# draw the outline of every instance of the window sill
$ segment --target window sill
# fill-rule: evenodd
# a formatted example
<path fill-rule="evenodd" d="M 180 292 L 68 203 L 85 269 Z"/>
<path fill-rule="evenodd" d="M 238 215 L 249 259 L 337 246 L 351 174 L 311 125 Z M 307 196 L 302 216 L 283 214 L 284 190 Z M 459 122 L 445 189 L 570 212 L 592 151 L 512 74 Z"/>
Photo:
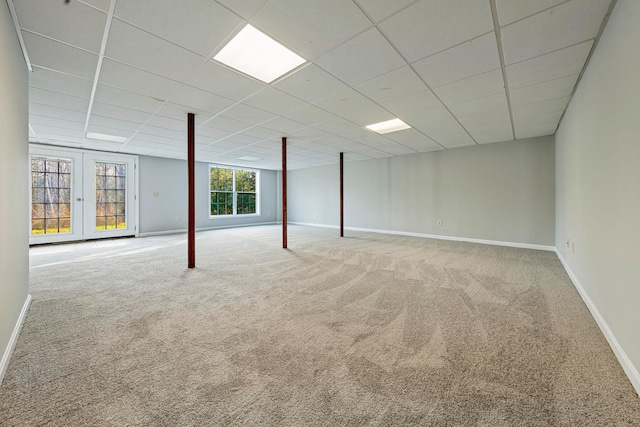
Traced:
<path fill-rule="evenodd" d="M 211 215 L 210 214 L 209 219 L 235 219 L 251 217 L 259 217 L 262 215 L 258 213 L 254 213 L 256 214 L 247 214 L 227 215 Z"/>

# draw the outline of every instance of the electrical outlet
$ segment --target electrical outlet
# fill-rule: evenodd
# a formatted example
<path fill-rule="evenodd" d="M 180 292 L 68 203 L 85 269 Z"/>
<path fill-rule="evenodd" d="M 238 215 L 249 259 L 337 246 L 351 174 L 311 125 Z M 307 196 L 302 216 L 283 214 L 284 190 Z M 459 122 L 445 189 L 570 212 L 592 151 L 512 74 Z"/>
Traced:
<path fill-rule="evenodd" d="M 176 222 L 179 222 L 180 221 L 180 217 L 178 216 L 176 216 L 175 219 Z"/>
<path fill-rule="evenodd" d="M 442 226 L 442 220 L 438 219 L 437 222 L 437 226 Z"/>

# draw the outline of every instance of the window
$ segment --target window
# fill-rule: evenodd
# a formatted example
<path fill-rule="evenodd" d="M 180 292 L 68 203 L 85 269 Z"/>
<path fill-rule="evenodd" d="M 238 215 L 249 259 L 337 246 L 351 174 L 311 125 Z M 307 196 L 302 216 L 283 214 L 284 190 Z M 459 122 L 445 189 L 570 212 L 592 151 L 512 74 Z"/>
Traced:
<path fill-rule="evenodd" d="M 126 164 L 99 162 L 95 162 L 96 184 L 96 230 L 106 230 L 126 228 Z"/>
<path fill-rule="evenodd" d="M 215 166 L 210 166 L 210 216 L 231 215 L 259 214 L 257 199 L 259 174 L 258 171 L 228 168 L 224 168 Z"/>
<path fill-rule="evenodd" d="M 31 157 L 32 193 L 31 234 L 39 234 L 69 233 L 71 229 L 71 160 L 40 157 Z"/>

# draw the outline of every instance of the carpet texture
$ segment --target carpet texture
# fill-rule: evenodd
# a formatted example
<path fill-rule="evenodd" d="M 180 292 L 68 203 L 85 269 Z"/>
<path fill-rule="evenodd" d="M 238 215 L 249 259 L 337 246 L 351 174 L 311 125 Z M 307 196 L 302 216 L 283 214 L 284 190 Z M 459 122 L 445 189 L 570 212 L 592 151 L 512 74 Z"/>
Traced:
<path fill-rule="evenodd" d="M 113 240 L 111 246 L 89 242 L 64 246 L 31 249 L 31 290 L 33 301 L 0 391 L 0 426 L 49 425 L 145 425 L 164 426 L 193 425 L 377 425 L 597 426 L 640 425 L 640 401 L 554 253 L 458 242 L 351 232 L 342 240 L 335 230 L 290 226 L 288 251 L 280 248 L 280 227 L 268 226 L 198 233 L 196 269 L 186 270 L 186 235 Z"/>

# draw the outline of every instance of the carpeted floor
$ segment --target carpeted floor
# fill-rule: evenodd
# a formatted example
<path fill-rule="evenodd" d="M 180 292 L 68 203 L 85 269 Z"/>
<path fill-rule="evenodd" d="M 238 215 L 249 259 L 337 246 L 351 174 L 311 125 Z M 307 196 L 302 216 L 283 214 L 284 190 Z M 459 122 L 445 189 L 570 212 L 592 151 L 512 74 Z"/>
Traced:
<path fill-rule="evenodd" d="M 280 227 L 269 226 L 198 233 L 198 269 L 186 270 L 186 235 L 178 235 L 41 247 L 31 249 L 31 292 L 34 299 L 0 391 L 0 426 L 51 425 L 152 425 L 156 426 L 201 425 L 489 425 L 561 425 L 584 426 L 640 425 L 640 401 L 554 253 L 457 242 L 351 232 L 342 240 L 334 230 L 295 226 L 289 228 L 289 250 L 280 249 Z"/>

